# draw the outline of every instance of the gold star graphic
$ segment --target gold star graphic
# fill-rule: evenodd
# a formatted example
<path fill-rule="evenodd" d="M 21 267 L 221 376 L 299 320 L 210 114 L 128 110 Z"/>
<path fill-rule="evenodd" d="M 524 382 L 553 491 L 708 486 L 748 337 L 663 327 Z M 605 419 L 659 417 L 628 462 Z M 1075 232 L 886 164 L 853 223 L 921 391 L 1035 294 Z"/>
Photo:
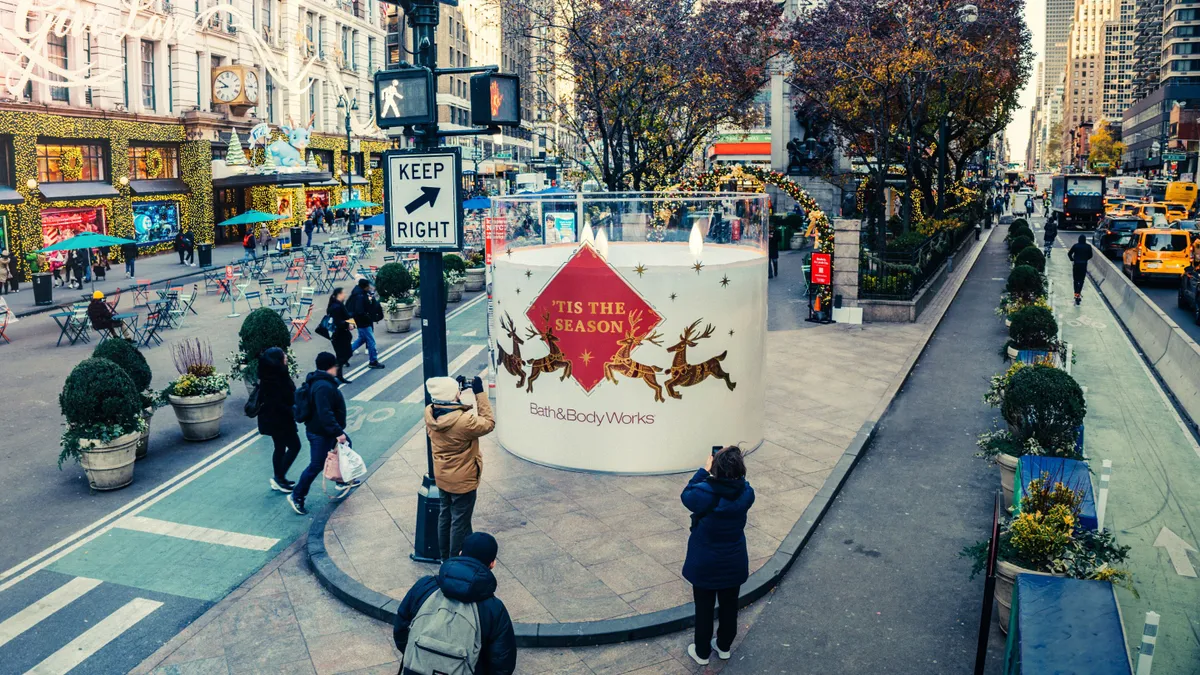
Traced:
<path fill-rule="evenodd" d="M 722 287 L 726 287 L 730 284 L 730 279 L 726 276 L 728 275 L 723 275 L 722 280 L 721 278 L 720 283 Z"/>
<path fill-rule="evenodd" d="M 698 275 L 704 266 L 702 262 L 698 260 L 693 264 L 692 269 L 696 271 Z"/>
<path fill-rule="evenodd" d="M 640 263 L 633 270 L 639 275 L 637 276 L 642 277 L 647 270 L 646 266 Z"/>
<path fill-rule="evenodd" d="M 525 273 L 525 275 L 527 279 L 531 278 L 532 274 L 533 273 L 529 270 L 528 269 Z"/>
<path fill-rule="evenodd" d="M 581 353 L 579 357 L 586 367 L 593 358 L 593 356 L 590 351 L 586 350 Z"/>

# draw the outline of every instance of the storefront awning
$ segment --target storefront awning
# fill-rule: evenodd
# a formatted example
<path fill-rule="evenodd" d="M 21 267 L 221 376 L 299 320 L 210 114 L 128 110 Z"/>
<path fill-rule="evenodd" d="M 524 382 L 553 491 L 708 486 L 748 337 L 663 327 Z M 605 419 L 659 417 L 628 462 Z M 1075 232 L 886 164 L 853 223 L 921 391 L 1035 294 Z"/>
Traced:
<path fill-rule="evenodd" d="M 130 181 L 129 186 L 133 194 L 145 196 L 173 194 L 187 194 L 191 192 L 190 188 L 182 179 L 155 179 L 153 180 L 134 180 Z"/>
<path fill-rule="evenodd" d="M 272 174 L 247 174 L 230 176 L 213 180 L 213 189 L 220 189 L 247 187 L 261 185 L 278 185 L 302 183 L 307 185 L 311 185 L 331 181 L 333 176 L 327 171 L 321 172 L 315 171 Z"/>
<path fill-rule="evenodd" d="M 369 183 L 367 179 L 362 176 L 355 174 L 351 174 L 350 181 L 352 185 L 365 185 Z M 339 180 L 343 185 L 346 181 L 346 176 L 342 175 L 343 176 L 339 176 Z"/>
<path fill-rule="evenodd" d="M 23 196 L 13 188 L 2 186 L 0 186 L 0 204 L 22 204 L 24 200 Z"/>
<path fill-rule="evenodd" d="M 85 199 L 118 197 L 120 193 L 111 184 L 100 181 L 88 181 L 84 182 L 51 182 L 41 183 L 38 187 L 44 200 L 49 201 L 80 200 Z"/>

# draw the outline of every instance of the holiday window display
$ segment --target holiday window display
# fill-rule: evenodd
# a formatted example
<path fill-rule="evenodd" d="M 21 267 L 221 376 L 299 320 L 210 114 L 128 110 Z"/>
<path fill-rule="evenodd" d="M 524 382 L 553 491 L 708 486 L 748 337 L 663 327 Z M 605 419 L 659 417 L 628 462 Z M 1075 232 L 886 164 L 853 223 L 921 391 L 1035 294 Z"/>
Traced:
<path fill-rule="evenodd" d="M 132 206 L 135 235 L 135 241 L 140 245 L 160 242 L 171 241 L 180 230 L 180 220 L 179 203 L 175 201 L 147 201 L 145 202 L 134 202 Z"/>

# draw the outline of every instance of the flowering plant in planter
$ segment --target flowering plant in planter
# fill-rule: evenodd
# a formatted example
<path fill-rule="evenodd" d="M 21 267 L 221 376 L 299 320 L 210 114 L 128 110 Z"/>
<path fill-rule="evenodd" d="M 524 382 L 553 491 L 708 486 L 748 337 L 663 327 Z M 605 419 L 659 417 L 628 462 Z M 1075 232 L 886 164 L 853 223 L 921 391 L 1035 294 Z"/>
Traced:
<path fill-rule="evenodd" d="M 168 396 L 183 397 L 195 397 L 229 392 L 229 375 L 216 372 L 210 345 L 197 338 L 174 345 L 173 352 L 175 366 L 180 375 L 161 392 L 160 399 L 168 403 Z"/>

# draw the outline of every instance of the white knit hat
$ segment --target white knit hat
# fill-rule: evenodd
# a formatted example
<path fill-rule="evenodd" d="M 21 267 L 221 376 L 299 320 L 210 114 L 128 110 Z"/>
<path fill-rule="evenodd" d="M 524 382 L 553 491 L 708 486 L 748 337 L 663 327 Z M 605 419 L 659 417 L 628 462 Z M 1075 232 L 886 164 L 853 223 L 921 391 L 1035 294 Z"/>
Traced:
<path fill-rule="evenodd" d="M 426 388 L 431 398 L 435 402 L 442 402 L 444 403 L 455 402 L 459 391 L 459 384 L 454 378 L 442 376 L 428 379 L 425 383 Z"/>

